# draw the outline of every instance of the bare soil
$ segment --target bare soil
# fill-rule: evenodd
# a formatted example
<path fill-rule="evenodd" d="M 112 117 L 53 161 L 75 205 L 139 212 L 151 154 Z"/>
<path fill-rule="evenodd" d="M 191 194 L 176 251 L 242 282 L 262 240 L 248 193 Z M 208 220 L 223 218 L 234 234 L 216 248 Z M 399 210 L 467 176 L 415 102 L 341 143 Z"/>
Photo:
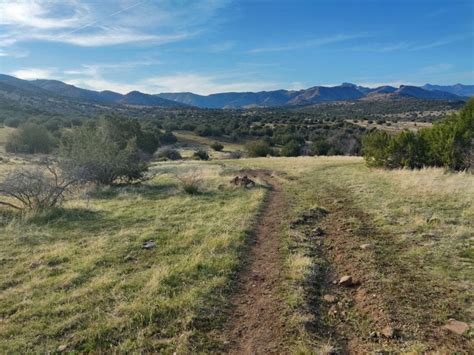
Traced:
<path fill-rule="evenodd" d="M 473 348 L 468 338 L 444 331 L 434 318 L 434 313 L 439 309 L 450 306 L 443 303 L 448 296 L 447 291 L 433 285 L 421 265 L 407 264 L 397 258 L 402 248 L 394 242 L 394 237 L 376 228 L 368 215 L 355 206 L 345 191 L 328 187 L 326 196 L 320 199 L 329 210 L 329 214 L 317 224 L 324 232 L 321 242 L 320 256 L 325 258 L 329 266 L 316 288 L 307 290 L 308 294 L 319 294 L 320 299 L 312 304 L 312 310 L 319 319 L 325 319 L 310 327 L 316 338 L 326 338 L 338 353 L 363 353 L 376 352 L 382 349 L 390 351 L 407 351 L 419 344 L 424 351 L 446 353 L 470 353 Z M 344 275 L 350 275 L 355 280 L 352 287 L 338 286 L 338 280 Z M 338 301 L 333 303 L 322 300 L 324 294 L 333 295 Z M 360 222 L 355 228 L 349 221 L 356 219 Z"/>
<path fill-rule="evenodd" d="M 285 306 L 280 294 L 283 262 L 281 252 L 281 233 L 286 207 L 286 203 L 281 190 L 281 186 L 278 182 L 269 172 L 263 171 L 246 172 L 253 178 L 257 177 L 271 187 L 263 210 L 257 222 L 253 237 L 248 266 L 241 274 L 239 290 L 232 300 L 234 310 L 229 319 L 225 332 L 225 337 L 229 343 L 228 354 L 279 354 L 286 353 L 285 346 L 285 323 L 283 319 L 285 312 Z"/>

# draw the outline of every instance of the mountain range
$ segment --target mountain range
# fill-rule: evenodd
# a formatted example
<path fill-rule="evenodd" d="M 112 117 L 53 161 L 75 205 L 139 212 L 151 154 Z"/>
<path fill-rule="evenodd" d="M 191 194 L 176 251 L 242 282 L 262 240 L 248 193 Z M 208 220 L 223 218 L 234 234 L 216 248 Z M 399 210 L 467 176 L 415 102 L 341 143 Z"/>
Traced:
<path fill-rule="evenodd" d="M 177 107 L 222 108 L 281 107 L 291 107 L 316 104 L 328 102 L 358 100 L 390 100 L 408 98 L 435 100 L 460 101 L 474 95 L 474 85 L 464 85 L 460 84 L 445 86 L 427 84 L 421 87 L 404 85 L 399 87 L 385 86 L 370 88 L 347 83 L 331 87 L 317 86 L 301 90 L 282 90 L 255 92 L 235 92 L 211 94 L 206 96 L 188 92 L 180 93 L 170 93 L 148 94 L 137 91 L 132 91 L 125 95 L 111 91 L 97 91 L 84 89 L 56 80 L 49 80 L 41 79 L 29 81 L 20 79 L 7 75 L 0 74 L 0 104 L 5 105 L 8 100 L 22 100 L 28 102 L 36 102 L 46 98 L 50 101 L 57 102 L 64 100 L 72 100 L 79 105 L 81 103 L 89 103 L 97 105 L 111 105 Z"/>

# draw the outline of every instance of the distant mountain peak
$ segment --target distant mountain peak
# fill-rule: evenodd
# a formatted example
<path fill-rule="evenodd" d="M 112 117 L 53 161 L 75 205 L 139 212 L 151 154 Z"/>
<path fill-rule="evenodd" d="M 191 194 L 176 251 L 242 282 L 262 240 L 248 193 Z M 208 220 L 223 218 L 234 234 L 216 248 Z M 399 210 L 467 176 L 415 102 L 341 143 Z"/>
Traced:
<path fill-rule="evenodd" d="M 218 93 L 207 95 L 198 95 L 190 92 L 172 93 L 164 93 L 153 95 L 134 90 L 124 95 L 109 90 L 97 91 L 84 89 L 56 80 L 38 80 L 28 81 L 5 75 L 0 74 L 0 82 L 29 92 L 34 92 L 35 90 L 43 96 L 48 94 L 84 102 L 92 102 L 102 104 L 116 104 L 146 106 L 175 107 L 192 106 L 204 108 L 236 108 L 259 107 L 277 107 L 310 105 L 327 102 L 361 100 L 395 99 L 405 97 L 428 100 L 463 100 L 467 97 L 474 96 L 474 85 L 457 84 L 449 86 L 426 84 L 421 87 L 409 85 L 402 85 L 398 88 L 386 85 L 375 88 L 362 87 L 352 83 L 344 82 L 340 85 L 331 87 L 325 86 L 314 86 L 307 89 L 297 90 L 282 90 L 251 92 L 234 92 Z"/>

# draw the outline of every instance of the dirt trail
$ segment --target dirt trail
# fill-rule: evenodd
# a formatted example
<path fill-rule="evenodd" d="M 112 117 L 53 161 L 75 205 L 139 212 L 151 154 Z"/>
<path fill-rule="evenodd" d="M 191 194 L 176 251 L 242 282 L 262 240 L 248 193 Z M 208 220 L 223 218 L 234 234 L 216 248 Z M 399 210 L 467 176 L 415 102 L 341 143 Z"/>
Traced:
<path fill-rule="evenodd" d="M 259 178 L 272 187 L 268 194 L 265 208 L 257 221 L 251 253 L 248 267 L 243 272 L 240 279 L 240 289 L 233 299 L 234 311 L 230 318 L 225 332 L 229 345 L 228 354 L 281 354 L 286 352 L 284 346 L 285 323 L 283 322 L 284 304 L 279 294 L 281 282 L 282 260 L 280 250 L 280 238 L 286 205 L 279 183 L 269 172 L 249 172 L 248 175 Z"/>

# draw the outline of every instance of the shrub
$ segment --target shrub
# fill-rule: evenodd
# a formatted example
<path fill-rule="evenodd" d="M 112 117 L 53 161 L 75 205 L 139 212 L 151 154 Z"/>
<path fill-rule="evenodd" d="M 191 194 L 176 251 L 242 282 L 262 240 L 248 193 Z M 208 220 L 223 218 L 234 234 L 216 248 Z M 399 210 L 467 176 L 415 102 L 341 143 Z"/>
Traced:
<path fill-rule="evenodd" d="M 270 146 L 267 142 L 261 141 L 256 141 L 246 144 L 246 149 L 250 157 L 264 157 L 268 155 L 273 155 L 274 153 L 273 149 Z"/>
<path fill-rule="evenodd" d="M 301 145 L 297 141 L 291 140 L 293 141 L 290 141 L 284 145 L 281 151 L 281 155 L 283 156 L 290 157 L 295 157 L 300 155 L 301 151 Z"/>
<path fill-rule="evenodd" d="M 219 151 L 219 152 L 223 150 L 224 146 L 220 143 L 219 142 L 215 142 L 210 145 L 210 146 L 213 150 L 218 151 Z"/>
<path fill-rule="evenodd" d="M 365 159 L 368 166 L 373 167 L 381 167 L 388 166 L 389 156 L 390 156 L 389 147 L 392 138 L 387 132 L 383 131 L 375 131 L 370 133 L 363 138 L 363 155 Z"/>
<path fill-rule="evenodd" d="M 202 176 L 200 172 L 196 170 L 192 170 L 182 174 L 176 175 L 176 178 L 180 181 L 183 191 L 188 194 L 194 195 L 199 193 L 203 181 Z"/>
<path fill-rule="evenodd" d="M 429 148 L 428 157 L 430 164 L 435 165 L 443 166 L 450 169 L 457 170 L 469 169 L 471 167 L 466 164 L 466 158 L 474 145 L 474 99 L 471 98 L 459 114 L 453 115 L 444 120 L 437 123 L 430 129 L 423 130 L 422 134 L 424 138 L 428 143 Z"/>
<path fill-rule="evenodd" d="M 139 153 L 138 145 L 135 138 L 131 138 L 124 147 L 120 147 L 120 142 L 115 141 L 108 130 L 106 125 L 95 128 L 88 126 L 84 126 L 65 133 L 63 137 L 60 148 L 61 165 L 63 169 L 76 179 L 85 182 L 92 182 L 105 185 L 110 185 L 118 181 L 131 182 L 135 180 L 143 179 L 148 168 L 146 164 Z"/>
<path fill-rule="evenodd" d="M 154 154 L 161 143 L 161 138 L 162 134 L 159 128 L 154 124 L 150 122 L 146 121 L 141 124 L 141 131 L 139 135 L 139 141 L 138 139 L 139 148 L 143 151 L 149 154 Z"/>
<path fill-rule="evenodd" d="M 8 118 L 3 121 L 5 126 L 9 127 L 16 128 L 20 126 L 22 122 L 23 121 L 18 118 L 17 118 L 12 117 Z"/>
<path fill-rule="evenodd" d="M 166 148 L 159 151 L 158 150 L 157 156 L 158 158 L 168 160 L 181 160 L 182 158 L 181 154 L 177 150 L 169 148 Z"/>
<path fill-rule="evenodd" d="M 45 162 L 35 169 L 28 169 L 22 168 L 9 173 L 4 180 L 0 184 L 0 194 L 4 199 L 0 201 L 0 205 L 11 207 L 15 209 L 22 210 L 38 211 L 55 207 L 63 202 L 65 194 L 76 181 L 72 178 L 63 174 L 57 167 L 48 162 Z"/>
<path fill-rule="evenodd" d="M 427 163 L 425 156 L 426 149 L 424 141 L 420 135 L 407 130 L 399 133 L 391 139 L 388 149 L 390 155 L 389 159 L 386 163 L 388 168 L 420 168 Z"/>
<path fill-rule="evenodd" d="M 214 128 L 207 124 L 206 125 L 202 125 L 198 126 L 194 129 L 194 132 L 200 136 L 205 136 L 203 137 L 210 136 L 219 136 L 222 134 L 221 130 Z"/>
<path fill-rule="evenodd" d="M 46 128 L 34 123 L 27 123 L 19 127 L 17 131 L 10 135 L 6 143 L 5 148 L 7 152 L 15 153 L 36 154 L 40 153 L 47 154 L 51 152 L 56 145 L 55 140 Z"/>
<path fill-rule="evenodd" d="M 177 138 L 171 131 L 167 131 L 161 135 L 160 138 L 160 142 L 162 145 L 173 144 L 177 142 Z"/>
<path fill-rule="evenodd" d="M 329 143 L 324 139 L 319 138 L 319 139 L 314 140 L 310 146 L 310 154 L 319 156 L 320 155 L 328 155 L 329 152 L 331 148 L 331 144 Z"/>
<path fill-rule="evenodd" d="M 204 160 L 209 160 L 209 156 L 207 152 L 203 150 L 197 150 L 193 155 L 193 156 L 195 159 Z"/>

